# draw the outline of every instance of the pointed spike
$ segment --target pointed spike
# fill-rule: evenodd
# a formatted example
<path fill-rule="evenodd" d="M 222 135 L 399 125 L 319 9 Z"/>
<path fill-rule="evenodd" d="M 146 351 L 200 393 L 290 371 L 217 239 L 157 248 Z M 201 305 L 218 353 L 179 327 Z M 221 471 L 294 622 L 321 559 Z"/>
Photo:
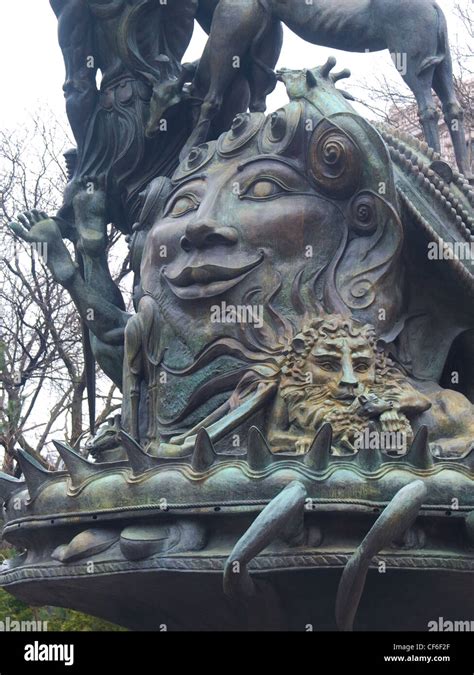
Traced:
<path fill-rule="evenodd" d="M 330 56 L 327 60 L 327 61 L 321 68 L 321 76 L 327 78 L 329 75 L 331 71 L 335 66 L 337 62 L 336 58 L 334 56 Z"/>
<path fill-rule="evenodd" d="M 314 74 L 310 69 L 306 70 L 306 81 L 309 88 L 313 88 L 317 87 L 317 80 Z"/>
<path fill-rule="evenodd" d="M 428 429 L 426 425 L 422 425 L 416 434 L 411 446 L 406 455 L 406 461 L 416 468 L 424 470 L 432 468 L 434 464 L 428 441 Z"/>
<path fill-rule="evenodd" d="M 374 472 L 380 467 L 384 460 L 382 453 L 379 449 L 361 448 L 357 454 L 357 461 L 360 468 L 364 471 L 370 472 Z"/>
<path fill-rule="evenodd" d="M 53 441 L 54 444 L 61 457 L 64 462 L 72 484 L 75 488 L 81 485 L 84 481 L 102 470 L 103 466 L 91 463 L 79 454 L 70 446 L 66 443 L 58 441 Z"/>
<path fill-rule="evenodd" d="M 351 77 L 351 72 L 349 69 L 345 68 L 337 73 L 331 74 L 331 78 L 333 82 L 334 83 L 335 83 L 342 79 L 346 79 Z"/>
<path fill-rule="evenodd" d="M 247 460 L 249 467 L 253 470 L 263 470 L 273 462 L 275 458 L 268 445 L 264 437 L 258 428 L 254 426 L 249 429 L 247 445 Z"/>
<path fill-rule="evenodd" d="M 138 475 L 146 471 L 156 465 L 156 460 L 145 452 L 137 442 L 128 434 L 121 429 L 118 433 L 118 437 L 124 448 L 127 454 L 128 460 L 134 475 Z"/>
<path fill-rule="evenodd" d="M 54 472 L 47 471 L 37 460 L 28 453 L 22 449 L 19 449 L 17 454 L 18 462 L 22 471 L 31 499 L 35 497 L 39 489 L 47 482 L 50 477 L 55 476 Z"/>
<path fill-rule="evenodd" d="M 191 460 L 191 465 L 194 471 L 202 473 L 208 470 L 214 462 L 217 456 L 212 442 L 206 429 L 202 428 L 198 431 L 196 438 L 194 449 Z"/>
<path fill-rule="evenodd" d="M 341 93 L 346 100 L 352 101 L 356 101 L 356 98 L 349 92 L 345 90 L 339 89 L 336 90 Z"/>
<path fill-rule="evenodd" d="M 332 437 L 332 428 L 330 423 L 324 423 L 317 433 L 307 453 L 304 457 L 304 463 L 307 467 L 317 471 L 323 471 L 328 467 L 331 453 Z"/>
<path fill-rule="evenodd" d="M 6 503 L 12 494 L 21 489 L 26 487 L 25 481 L 22 481 L 4 473 L 0 471 L 0 504 L 2 501 Z"/>

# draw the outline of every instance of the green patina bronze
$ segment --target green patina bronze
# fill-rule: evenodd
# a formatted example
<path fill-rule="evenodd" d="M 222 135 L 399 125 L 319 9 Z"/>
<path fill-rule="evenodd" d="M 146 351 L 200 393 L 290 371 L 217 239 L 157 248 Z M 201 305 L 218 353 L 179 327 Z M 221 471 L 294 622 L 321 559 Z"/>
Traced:
<path fill-rule="evenodd" d="M 68 69 L 68 109 L 78 145 L 77 160 L 60 214 L 53 218 L 38 212 L 26 214 L 11 228 L 28 242 L 48 242 L 48 263 L 53 277 L 70 291 L 90 337 L 91 354 L 123 391 L 122 415 L 100 431 L 89 446 L 94 461 L 57 440 L 64 470 L 49 473 L 22 450 L 18 458 L 25 480 L 0 477 L 0 494 L 5 504 L 4 537 L 25 553 L 3 565 L 0 584 L 25 601 L 74 607 L 135 629 L 154 629 L 162 623 L 173 629 L 300 629 L 309 624 L 328 629 L 425 629 L 435 614 L 463 616 L 473 605 L 474 438 L 472 349 L 474 277 L 469 260 L 447 255 L 433 262 L 427 252 L 456 244 L 470 246 L 474 236 L 473 192 L 467 179 L 427 145 L 389 128 L 377 128 L 354 111 L 348 94 L 335 86 L 349 72 L 333 73 L 335 59 L 313 70 L 280 71 L 290 102 L 269 116 L 255 109 L 255 95 L 265 98 L 266 88 L 253 77 L 263 55 L 254 50 L 239 76 L 253 112 L 225 97 L 227 109 L 237 114 L 230 125 L 204 118 L 209 100 L 197 93 L 206 73 L 216 75 L 216 45 L 225 33 L 218 17 L 231 9 L 221 2 L 205 56 L 198 69 L 180 66 L 194 16 L 208 29 L 215 3 L 182 2 L 190 24 L 155 3 L 90 2 L 82 20 L 109 36 L 98 52 L 112 73 L 99 92 L 80 84 L 78 52 L 62 43 Z M 108 272 L 104 235 L 110 221 L 128 234 L 134 275 L 134 312 L 128 314 Z M 145 18 L 158 28 L 155 60 L 139 28 Z M 188 125 L 181 135 L 169 130 L 157 137 L 157 123 L 168 115 Z M 449 369 L 462 362 L 468 365 L 456 391 L 450 388 Z M 102 129 L 121 130 L 127 152 L 122 156 Z M 71 40 L 66 9 L 80 11 L 73 1 L 59 12 L 61 34 Z M 279 2 L 258 5 L 294 28 L 297 17 L 278 15 Z M 415 591 L 419 600 L 416 612 L 407 617 L 406 604 Z M 75 242 L 80 264 L 73 261 L 62 238 Z M 276 45 L 263 34 L 257 37 L 269 52 Z M 366 47 L 384 48 L 381 35 Z M 92 91 L 89 108 L 78 99 Z M 420 19 L 424 3 L 411 14 Z M 388 576 L 376 573 L 383 562 Z"/>

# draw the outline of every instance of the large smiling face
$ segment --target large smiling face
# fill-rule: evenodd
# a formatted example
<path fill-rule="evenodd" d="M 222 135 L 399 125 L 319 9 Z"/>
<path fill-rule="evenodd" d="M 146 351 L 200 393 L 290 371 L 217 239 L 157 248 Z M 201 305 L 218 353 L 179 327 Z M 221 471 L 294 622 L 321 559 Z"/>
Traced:
<path fill-rule="evenodd" d="M 335 122 L 322 117 L 308 102 L 294 101 L 267 118 L 259 113 L 238 115 L 229 131 L 218 139 L 193 149 L 174 174 L 166 205 L 149 233 L 142 260 L 141 277 L 143 292 L 155 299 L 168 327 L 189 346 L 194 353 L 219 336 L 242 338 L 249 326 L 211 321 L 212 309 L 224 303 L 238 309 L 252 307 L 267 325 L 272 308 L 291 321 L 323 304 L 328 312 L 354 312 L 377 327 L 379 303 L 386 309 L 385 328 L 390 325 L 397 313 L 396 303 L 387 302 L 387 292 L 394 294 L 400 278 L 397 267 L 402 238 L 401 226 L 389 202 L 374 191 L 382 182 L 389 196 L 394 183 L 384 164 L 387 151 L 373 131 L 351 115 L 336 116 Z"/>
<path fill-rule="evenodd" d="M 174 317 L 181 317 L 183 329 L 187 330 L 189 317 L 209 324 L 209 307 L 224 300 L 235 305 L 248 304 L 247 292 L 257 288 L 262 290 L 252 302 L 262 302 L 282 283 L 280 297 L 287 303 L 291 287 L 298 272 L 304 268 L 305 279 L 326 265 L 334 256 L 343 238 L 344 218 L 338 207 L 317 193 L 296 163 L 276 157 L 261 155 L 211 163 L 204 172 L 190 177 L 178 184 L 169 197 L 163 216 L 154 226 L 149 234 L 142 267 L 142 283 L 144 291 L 157 299 L 159 304 L 174 298 Z"/>

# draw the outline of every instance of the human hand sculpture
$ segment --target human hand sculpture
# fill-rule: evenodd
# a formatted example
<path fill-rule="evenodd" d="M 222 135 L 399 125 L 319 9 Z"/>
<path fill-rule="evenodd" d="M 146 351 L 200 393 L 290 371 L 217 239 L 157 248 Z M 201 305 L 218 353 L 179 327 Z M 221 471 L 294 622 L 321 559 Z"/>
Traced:
<path fill-rule="evenodd" d="M 43 256 L 46 264 L 57 282 L 66 287 L 72 282 L 77 270 L 77 265 L 73 260 L 63 240 L 60 228 L 56 221 L 48 216 L 46 212 L 35 209 L 22 213 L 18 216 L 17 220 L 9 223 L 10 229 L 20 238 L 27 243 L 44 245 Z"/>

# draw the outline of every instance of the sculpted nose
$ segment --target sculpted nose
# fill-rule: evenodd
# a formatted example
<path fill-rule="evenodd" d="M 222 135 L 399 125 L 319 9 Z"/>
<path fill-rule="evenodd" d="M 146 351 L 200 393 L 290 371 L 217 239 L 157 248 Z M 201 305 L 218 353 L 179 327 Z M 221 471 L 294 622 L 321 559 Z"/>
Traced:
<path fill-rule="evenodd" d="M 346 356 L 344 356 L 342 364 L 342 373 L 340 381 L 340 385 L 344 387 L 351 388 L 355 388 L 358 384 L 358 380 L 354 372 L 351 360 Z"/>
<path fill-rule="evenodd" d="M 238 240 L 237 231 L 232 227 L 220 227 L 218 223 L 210 220 L 199 220 L 188 225 L 186 229 L 185 234 L 181 239 L 181 247 L 186 251 L 197 249 L 208 248 L 221 245 L 230 246 L 236 244 Z"/>
<path fill-rule="evenodd" d="M 355 376 L 353 372 L 352 372 L 346 371 L 348 372 L 344 372 L 340 382 L 341 385 L 349 388 L 353 388 L 357 386 L 358 385 L 358 381 Z"/>

